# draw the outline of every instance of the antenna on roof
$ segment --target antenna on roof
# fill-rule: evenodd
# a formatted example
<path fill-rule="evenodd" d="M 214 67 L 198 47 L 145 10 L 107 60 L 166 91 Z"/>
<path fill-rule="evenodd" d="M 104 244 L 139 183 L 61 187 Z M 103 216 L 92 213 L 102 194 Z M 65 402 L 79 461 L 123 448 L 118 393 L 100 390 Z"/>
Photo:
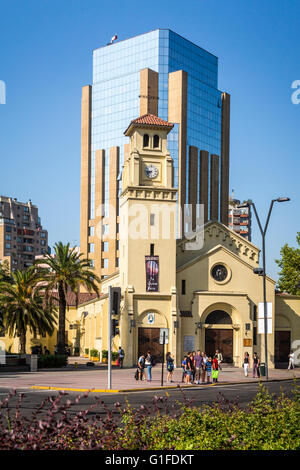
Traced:
<path fill-rule="evenodd" d="M 106 44 L 109 45 L 113 44 L 114 41 L 118 39 L 116 38 L 118 38 L 116 34 L 111 38 L 111 39 L 110 43 Z"/>

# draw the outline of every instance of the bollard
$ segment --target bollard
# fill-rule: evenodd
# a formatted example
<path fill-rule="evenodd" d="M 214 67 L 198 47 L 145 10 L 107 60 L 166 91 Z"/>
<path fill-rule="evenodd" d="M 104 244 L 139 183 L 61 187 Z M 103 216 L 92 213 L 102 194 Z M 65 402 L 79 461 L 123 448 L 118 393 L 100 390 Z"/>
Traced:
<path fill-rule="evenodd" d="M 75 362 L 75 369 L 77 369 L 78 364 L 79 363 Z"/>
<path fill-rule="evenodd" d="M 30 363 L 30 371 L 32 372 L 36 372 L 38 368 L 38 356 L 36 355 L 31 355 L 30 360 L 31 358 Z"/>

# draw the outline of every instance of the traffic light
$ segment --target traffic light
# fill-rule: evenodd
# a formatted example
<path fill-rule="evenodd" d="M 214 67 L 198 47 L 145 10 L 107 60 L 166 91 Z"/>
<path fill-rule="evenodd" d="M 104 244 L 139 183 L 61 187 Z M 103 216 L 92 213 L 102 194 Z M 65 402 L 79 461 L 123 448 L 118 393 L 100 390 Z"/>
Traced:
<path fill-rule="evenodd" d="M 117 287 L 112 287 L 110 290 L 110 306 L 111 312 L 110 312 L 112 319 L 112 337 L 119 335 L 119 324 L 120 308 L 121 292 L 121 288 Z"/>
<path fill-rule="evenodd" d="M 119 319 L 113 318 L 112 321 L 112 337 L 114 337 L 118 335 L 119 335 Z"/>

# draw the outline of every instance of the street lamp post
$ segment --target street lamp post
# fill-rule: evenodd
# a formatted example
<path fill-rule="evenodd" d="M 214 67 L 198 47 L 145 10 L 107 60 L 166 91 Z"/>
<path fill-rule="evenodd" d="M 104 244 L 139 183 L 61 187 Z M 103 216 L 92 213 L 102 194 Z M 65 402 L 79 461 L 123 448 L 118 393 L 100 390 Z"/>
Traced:
<path fill-rule="evenodd" d="M 268 332 L 267 331 L 267 311 L 266 288 L 266 270 L 265 247 L 265 242 L 266 234 L 273 206 L 275 202 L 285 202 L 291 199 L 287 197 L 280 197 L 272 200 L 270 206 L 269 211 L 265 225 L 263 229 L 254 203 L 255 202 L 249 201 L 246 203 L 239 205 L 238 208 L 247 207 L 252 206 L 254 211 L 255 215 L 262 237 L 262 246 L 263 268 L 262 272 L 263 280 L 263 293 L 264 315 L 264 327 L 265 349 L 265 362 L 266 376 L 266 380 L 268 380 L 268 359 L 267 336 Z M 260 271 L 255 268 L 254 272 L 258 273 Z"/>

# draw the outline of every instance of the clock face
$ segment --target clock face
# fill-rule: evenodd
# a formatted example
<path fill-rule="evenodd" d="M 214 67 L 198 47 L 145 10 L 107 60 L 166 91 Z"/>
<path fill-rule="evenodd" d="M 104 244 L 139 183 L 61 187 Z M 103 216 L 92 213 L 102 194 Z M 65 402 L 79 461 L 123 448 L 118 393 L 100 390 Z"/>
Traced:
<path fill-rule="evenodd" d="M 225 266 L 221 264 L 217 264 L 219 265 L 214 266 L 211 272 L 212 276 L 216 281 L 221 282 L 225 280 L 227 278 L 228 272 Z"/>
<path fill-rule="evenodd" d="M 157 177 L 158 173 L 158 168 L 151 164 L 145 167 L 145 173 L 148 178 L 152 179 L 156 177 Z"/>

